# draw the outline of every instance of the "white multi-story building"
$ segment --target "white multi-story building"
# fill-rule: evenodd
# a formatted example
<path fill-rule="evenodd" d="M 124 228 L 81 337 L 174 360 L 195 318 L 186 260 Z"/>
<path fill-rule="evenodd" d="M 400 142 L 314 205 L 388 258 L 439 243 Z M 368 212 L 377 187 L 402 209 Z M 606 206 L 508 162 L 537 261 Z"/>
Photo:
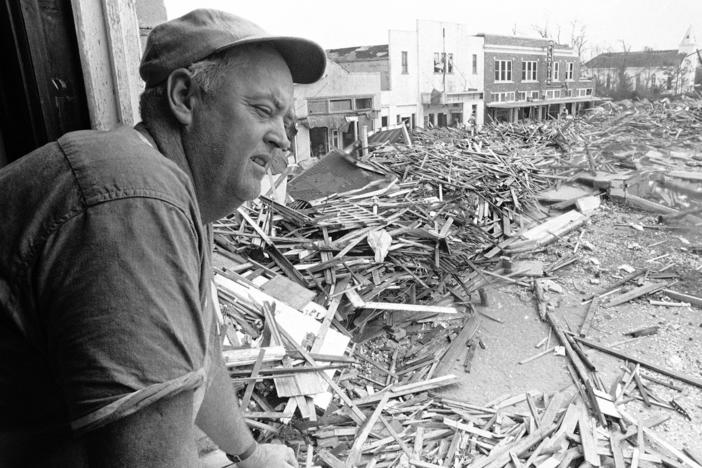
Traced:
<path fill-rule="evenodd" d="M 476 124 L 483 125 L 482 95 L 483 91 L 483 38 L 472 35 L 464 24 L 418 20 L 414 31 L 389 30 L 388 44 L 328 50 L 330 59 L 353 71 L 377 72 L 381 74 L 382 84 L 380 113 L 381 127 L 385 128 L 404 123 L 410 127 L 430 125 L 439 126 L 466 124 L 474 117 Z"/>

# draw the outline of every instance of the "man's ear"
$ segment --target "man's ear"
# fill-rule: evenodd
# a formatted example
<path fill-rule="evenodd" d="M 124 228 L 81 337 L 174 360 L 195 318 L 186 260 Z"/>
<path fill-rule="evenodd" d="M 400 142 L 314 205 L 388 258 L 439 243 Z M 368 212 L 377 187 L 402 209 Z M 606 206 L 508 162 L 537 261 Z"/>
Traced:
<path fill-rule="evenodd" d="M 192 79 L 192 75 L 190 71 L 184 68 L 180 68 L 171 72 L 167 80 L 166 89 L 169 109 L 174 117 L 181 125 L 186 126 L 192 124 L 193 112 L 197 90 L 197 86 Z"/>

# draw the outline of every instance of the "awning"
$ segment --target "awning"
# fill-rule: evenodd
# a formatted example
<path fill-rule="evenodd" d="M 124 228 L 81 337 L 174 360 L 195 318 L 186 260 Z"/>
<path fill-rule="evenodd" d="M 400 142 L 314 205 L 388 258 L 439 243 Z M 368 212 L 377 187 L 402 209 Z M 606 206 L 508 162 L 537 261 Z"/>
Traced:
<path fill-rule="evenodd" d="M 567 97 L 543 100 L 523 101 L 499 102 L 493 102 L 486 105 L 489 108 L 500 108 L 505 109 L 527 107 L 547 106 L 548 105 L 571 103 L 586 102 L 597 102 L 602 100 L 602 98 L 593 96 Z"/>
<path fill-rule="evenodd" d="M 349 123 L 344 115 L 338 114 L 331 114 L 327 115 L 321 115 L 309 116 L 301 120 L 301 123 L 309 128 L 324 127 L 332 129 L 338 129 L 344 132 L 347 131 Z"/>

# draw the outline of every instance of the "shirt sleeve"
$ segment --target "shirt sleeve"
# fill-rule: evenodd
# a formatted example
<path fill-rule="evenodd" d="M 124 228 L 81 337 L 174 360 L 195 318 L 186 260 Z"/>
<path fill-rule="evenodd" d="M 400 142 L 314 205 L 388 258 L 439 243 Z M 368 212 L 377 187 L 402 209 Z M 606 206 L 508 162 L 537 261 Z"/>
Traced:
<path fill-rule="evenodd" d="M 204 255 L 205 242 L 203 231 L 192 222 L 187 211 L 163 200 L 146 197 L 132 197 L 97 204 L 62 224 L 47 240 L 36 274 L 38 309 L 43 315 L 50 365 L 61 388 L 72 427 L 76 430 L 90 430 L 131 414 L 159 399 L 202 385 L 211 322 L 204 313 L 207 289 Z"/>

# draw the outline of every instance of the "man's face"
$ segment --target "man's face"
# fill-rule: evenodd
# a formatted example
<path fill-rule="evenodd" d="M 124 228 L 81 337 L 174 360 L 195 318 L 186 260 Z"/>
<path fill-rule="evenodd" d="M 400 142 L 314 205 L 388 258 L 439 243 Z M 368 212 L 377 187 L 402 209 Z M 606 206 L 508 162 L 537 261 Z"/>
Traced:
<path fill-rule="evenodd" d="M 255 199 L 260 193 L 261 181 L 276 150 L 287 150 L 290 144 L 285 131 L 284 119 L 292 104 L 293 86 L 291 74 L 282 57 L 272 47 L 245 52 L 242 65 L 238 65 L 224 77 L 217 89 L 198 102 L 198 108 L 194 110 L 192 124 L 184 129 L 184 146 L 191 170 L 204 221 L 209 222 L 228 214 L 245 201 Z"/>

